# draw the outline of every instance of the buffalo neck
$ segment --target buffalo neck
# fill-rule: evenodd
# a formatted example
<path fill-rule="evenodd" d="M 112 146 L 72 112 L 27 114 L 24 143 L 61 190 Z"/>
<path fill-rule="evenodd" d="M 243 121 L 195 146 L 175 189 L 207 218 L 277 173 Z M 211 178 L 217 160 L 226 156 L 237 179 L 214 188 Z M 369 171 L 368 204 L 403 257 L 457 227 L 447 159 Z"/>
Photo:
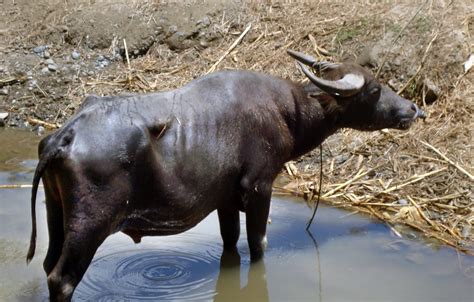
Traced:
<path fill-rule="evenodd" d="M 312 150 L 321 144 L 326 138 L 334 133 L 338 130 L 337 115 L 337 111 L 327 104 L 336 104 L 331 96 L 323 92 L 312 84 L 308 84 L 299 89 L 294 95 L 295 110 L 294 111 L 294 127 L 290 127 L 294 142 L 293 146 L 293 151 L 290 159 L 294 159 Z"/>

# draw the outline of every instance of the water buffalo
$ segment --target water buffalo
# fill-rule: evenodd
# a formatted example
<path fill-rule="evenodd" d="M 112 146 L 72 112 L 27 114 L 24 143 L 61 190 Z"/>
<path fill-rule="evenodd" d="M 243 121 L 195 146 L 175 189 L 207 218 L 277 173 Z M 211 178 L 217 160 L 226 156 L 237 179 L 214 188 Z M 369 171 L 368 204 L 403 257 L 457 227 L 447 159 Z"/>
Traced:
<path fill-rule="evenodd" d="M 32 218 L 32 231 L 27 263 L 31 260 L 35 251 L 36 232 L 35 201 L 39 180 L 43 180 L 45 192 L 49 235 L 49 245 L 44 264 L 51 300 L 69 300 L 89 265 L 98 247 L 110 234 L 121 231 L 138 243 L 143 236 L 176 234 L 190 229 L 217 208 L 224 250 L 235 250 L 240 231 L 239 211 L 245 212 L 249 248 L 252 261 L 261 259 L 266 241 L 265 236 L 273 182 L 285 163 L 312 150 L 337 130 L 345 127 L 363 130 L 375 130 L 385 128 L 407 129 L 414 120 L 423 114 L 415 104 L 397 95 L 360 66 L 319 62 L 301 53 L 288 51 L 298 61 L 311 83 L 305 85 L 259 73 L 244 71 L 223 71 L 201 77 L 176 90 L 142 95 L 102 97 L 92 96 L 87 97 L 78 113 L 59 130 L 43 139 L 39 146 L 39 162 L 34 175 L 31 204 Z M 324 74 L 319 78 L 302 64 L 308 65 Z"/>

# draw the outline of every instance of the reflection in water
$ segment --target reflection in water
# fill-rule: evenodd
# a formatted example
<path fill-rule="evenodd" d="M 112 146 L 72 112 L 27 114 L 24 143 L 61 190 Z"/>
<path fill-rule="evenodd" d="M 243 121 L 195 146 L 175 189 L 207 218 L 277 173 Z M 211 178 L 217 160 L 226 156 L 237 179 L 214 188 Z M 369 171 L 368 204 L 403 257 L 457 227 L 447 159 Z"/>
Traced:
<path fill-rule="evenodd" d="M 269 245 L 263 261 L 251 265 L 246 241 L 245 226 L 238 244 L 238 253 L 223 253 L 216 213 L 212 214 L 190 231 L 174 236 L 144 238 L 141 244 L 135 246 L 128 237 L 122 234 L 113 235 L 103 243 L 73 297 L 75 301 L 197 300 L 202 301 L 380 301 L 472 301 L 474 293 L 472 275 L 474 271 L 474 257 L 459 255 L 452 249 L 426 243 L 394 237 L 383 224 L 357 215 L 347 217 L 343 211 L 322 206 L 308 234 L 304 229 L 312 211 L 302 203 L 274 198 L 271 212 L 272 223 L 268 227 Z M 0 301 L 46 301 L 48 297 L 46 281 L 42 266 L 47 244 L 46 222 L 44 204 L 38 201 L 38 252 L 32 263 L 26 267 L 25 258 L 31 225 L 29 205 L 30 189 L 0 189 Z M 4 132 L 0 132 L 0 184 L 30 183 L 34 161 L 27 160 L 35 157 L 36 141 L 32 147 L 24 140 L 28 135 L 21 134 L 21 148 L 31 150 L 22 154 L 15 143 L 5 142 Z M 41 189 L 37 200 L 45 199 Z"/>
<path fill-rule="evenodd" d="M 320 253 L 318 244 L 315 238 L 311 232 L 310 228 L 307 228 L 306 230 L 314 245 L 316 253 L 317 258 L 317 262 L 318 282 L 318 288 L 319 300 L 317 301 L 322 301 L 322 279 L 321 268 Z M 314 219 L 316 211 L 314 211 L 313 214 L 312 219 Z"/>
<path fill-rule="evenodd" d="M 237 250 L 233 252 L 223 252 L 221 258 L 221 264 L 216 286 L 214 301 L 216 302 L 229 301 L 260 301 L 264 302 L 269 301 L 268 289 L 267 286 L 265 265 L 264 260 L 251 264 L 248 270 L 247 283 L 244 287 L 241 287 L 240 277 L 241 265 L 240 261 L 241 259 Z"/>

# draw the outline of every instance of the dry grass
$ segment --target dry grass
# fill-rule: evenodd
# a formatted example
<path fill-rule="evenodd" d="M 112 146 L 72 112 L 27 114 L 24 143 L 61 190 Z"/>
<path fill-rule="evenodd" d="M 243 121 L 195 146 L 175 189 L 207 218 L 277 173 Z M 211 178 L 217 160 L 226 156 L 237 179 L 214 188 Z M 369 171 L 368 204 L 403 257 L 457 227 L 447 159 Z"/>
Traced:
<path fill-rule="evenodd" d="M 411 97 L 429 113 L 428 119 L 415 125 L 407 132 L 389 130 L 367 133 L 345 130 L 331 137 L 324 145 L 323 201 L 341 207 L 375 216 L 387 222 L 396 231 L 398 224 L 408 225 L 426 234 L 469 254 L 474 254 L 472 225 L 474 221 L 473 192 L 473 180 L 467 174 L 473 172 L 472 132 L 474 107 L 473 98 L 474 85 L 472 72 L 464 75 L 460 66 L 443 66 L 443 56 L 451 56 L 448 43 L 454 26 L 466 30 L 467 35 L 471 35 L 473 17 L 457 13 L 467 11 L 462 5 L 426 1 L 426 6 L 400 38 L 396 45 L 413 44 L 406 52 L 398 70 L 381 69 L 382 82 L 394 77 L 401 78 L 404 85 L 411 78 L 405 94 Z M 193 48 L 177 54 L 160 45 L 153 47 L 146 56 L 130 61 L 130 69 L 124 64 L 122 70 L 114 76 L 108 74 L 84 81 L 81 87 L 75 88 L 85 93 L 109 94 L 133 91 L 142 93 L 179 87 L 196 77 L 203 75 L 225 54 L 217 69 L 244 69 L 264 72 L 295 80 L 303 79 L 285 52 L 289 47 L 330 60 L 354 59 L 368 42 L 376 41 L 392 30 L 396 34 L 410 19 L 414 10 L 423 3 L 368 1 L 364 5 L 348 3 L 344 1 L 321 1 L 317 3 L 254 1 L 245 4 L 243 10 L 235 14 L 223 14 L 214 20 L 212 27 L 224 37 L 218 44 L 205 49 Z M 288 166 L 275 188 L 275 193 L 307 197 L 317 182 L 318 167 L 311 156 Z M 416 88 L 426 74 L 437 81 L 442 91 L 442 97 L 432 106 L 424 106 L 424 93 Z M 249 23 L 253 27 L 240 44 L 228 51 Z M 456 51 L 470 54 L 472 45 L 468 44 Z M 77 103 L 81 100 L 73 92 L 70 97 Z M 419 70 L 411 74 L 409 68 L 420 66 Z"/>

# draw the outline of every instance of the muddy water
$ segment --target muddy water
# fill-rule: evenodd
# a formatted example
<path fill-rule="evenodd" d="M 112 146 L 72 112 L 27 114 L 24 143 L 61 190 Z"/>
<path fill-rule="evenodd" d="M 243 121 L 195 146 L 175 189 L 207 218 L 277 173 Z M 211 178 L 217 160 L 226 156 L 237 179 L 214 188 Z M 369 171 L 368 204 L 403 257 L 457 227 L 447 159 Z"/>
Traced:
<path fill-rule="evenodd" d="M 474 258 L 456 254 L 454 250 L 420 241 L 413 232 L 407 240 L 395 237 L 385 225 L 358 215 L 347 216 L 347 212 L 328 207 L 321 207 L 312 228 L 313 238 L 305 232 L 305 225 L 312 211 L 300 201 L 275 197 L 272 204 L 271 223 L 268 227 L 269 244 L 264 261 L 251 266 L 244 233 L 239 242 L 240 259 L 233 255 L 221 255 L 222 251 L 216 214 L 212 214 L 194 229 L 177 236 L 145 238 L 138 246 L 122 234 L 113 235 L 101 246 L 74 296 L 74 301 L 145 301 L 186 301 L 190 300 L 239 301 L 472 301 L 474 296 Z M 26 267 L 25 258 L 30 230 L 29 189 L 0 189 L 0 301 L 46 301 L 48 296 L 45 277 L 41 265 L 46 250 L 47 238 L 44 203 L 38 202 L 38 251 L 32 263 Z M 0 185 L 31 183 L 37 138 L 29 133 L 0 129 Z M 39 201 L 44 200 L 44 193 L 40 190 Z"/>

